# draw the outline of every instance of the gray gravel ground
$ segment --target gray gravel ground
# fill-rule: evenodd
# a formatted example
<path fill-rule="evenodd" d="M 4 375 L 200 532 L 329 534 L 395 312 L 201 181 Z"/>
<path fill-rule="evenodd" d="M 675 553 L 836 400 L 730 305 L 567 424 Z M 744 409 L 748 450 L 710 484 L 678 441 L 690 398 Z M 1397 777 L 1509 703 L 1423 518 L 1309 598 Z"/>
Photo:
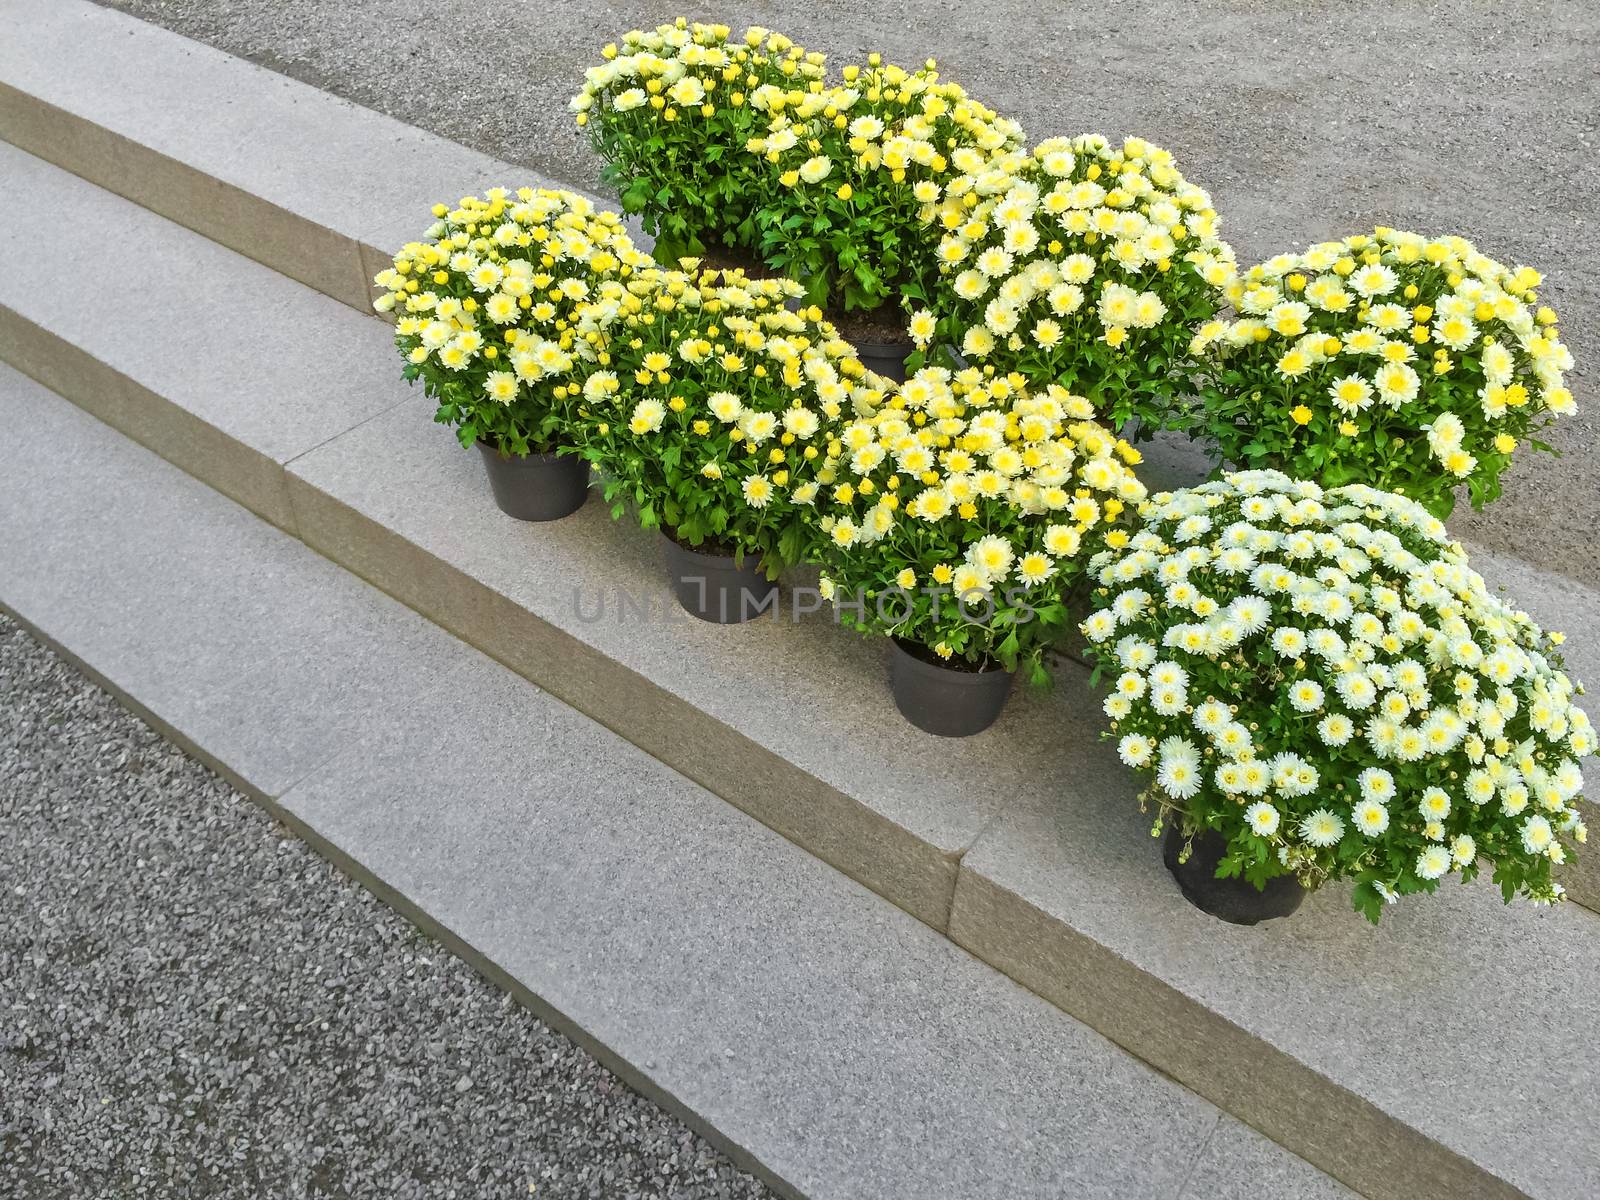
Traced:
<path fill-rule="evenodd" d="M 1113 137 L 1135 132 L 1174 150 L 1187 175 L 1211 189 L 1242 261 L 1382 223 L 1430 233 L 1463 233 L 1496 258 L 1539 266 L 1580 368 L 1571 381 L 1581 409 L 1551 436 L 1566 457 L 1523 458 L 1507 478 L 1505 499 L 1482 515 L 1464 511 L 1451 523 L 1460 535 L 1600 584 L 1600 386 L 1600 272 L 1595 271 L 1595 240 L 1600 230 L 1600 4 L 1578 0 L 1243 0 L 1209 4 L 1174 0 L 815 0 L 799 5 L 753 0 L 682 4 L 675 0 L 358 0 L 101 0 L 106 3 L 459 141 L 574 183 L 598 185 L 598 164 L 564 106 L 603 42 L 616 34 L 678 15 L 779 28 L 810 48 L 850 58 L 874 48 L 903 63 L 936 55 L 948 76 L 1021 121 L 1032 138 L 1097 130 Z"/>
<path fill-rule="evenodd" d="M 0 614 L 0 1195 L 10 1200 L 133 1200 L 137 1197 L 370 1197 L 391 1200 L 473 1198 L 767 1197 L 770 1193 L 707 1144 L 343 876 L 242 797 Z"/>

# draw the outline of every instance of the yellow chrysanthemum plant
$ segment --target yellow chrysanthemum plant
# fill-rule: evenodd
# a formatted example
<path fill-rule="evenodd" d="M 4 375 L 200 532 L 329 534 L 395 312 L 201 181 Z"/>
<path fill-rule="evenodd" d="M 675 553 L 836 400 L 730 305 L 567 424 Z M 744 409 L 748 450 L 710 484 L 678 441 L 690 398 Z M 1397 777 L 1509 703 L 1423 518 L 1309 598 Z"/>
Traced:
<path fill-rule="evenodd" d="M 616 387 L 592 388 L 573 434 L 592 464 L 606 475 L 605 494 L 618 518 L 632 507 L 644 528 L 658 528 L 676 544 L 742 562 L 748 555 L 772 578 L 805 555 L 820 472 L 839 421 L 858 406 L 878 403 L 887 383 L 871 375 L 815 309 L 793 310 L 786 305 L 800 294 L 799 285 L 780 279 L 751 279 L 738 272 L 707 270 L 696 275 L 657 269 L 639 273 L 628 283 L 627 310 L 613 344 Z"/>
<path fill-rule="evenodd" d="M 766 117 L 750 105 L 750 94 L 762 87 L 803 88 L 823 77 L 824 56 L 804 51 L 782 35 L 754 26 L 733 40 L 728 27 L 679 20 L 647 32 L 635 30 L 602 49 L 603 61 L 586 72 L 584 87 L 571 101 L 578 125 L 586 128 L 626 212 L 637 215 L 656 240 L 655 255 L 662 263 L 675 264 L 680 257 L 712 254 L 721 258 L 753 259 L 760 239 L 754 216 L 770 185 L 767 172 L 744 152 L 745 142 L 765 127 Z"/>
<path fill-rule="evenodd" d="M 1136 418 L 1142 434 L 1173 423 L 1175 397 L 1190 389 L 1195 367 L 1190 348 L 1196 329 L 1217 315 L 1220 291 L 1235 276 L 1234 252 L 1220 236 L 1220 221 L 1207 192 L 1184 178 L 1168 152 L 1136 137 L 1115 145 L 1097 134 L 1043 141 L 1030 152 L 1004 155 L 946 181 L 925 208 L 938 264 L 938 281 L 926 306 L 911 317 L 911 333 L 924 352 L 950 346 L 967 362 L 1022 374 L 1035 389 L 1054 383 L 1091 399 L 1101 420 L 1117 428 Z"/>
<path fill-rule="evenodd" d="M 842 86 L 769 86 L 753 91 L 750 103 L 769 117 L 768 127 L 746 144 L 755 161 L 768 164 L 770 193 L 758 212 L 765 261 L 806 284 L 807 298 L 838 317 L 888 306 L 890 334 L 904 329 L 903 303 L 923 301 L 936 271 L 924 225 L 924 213 L 940 194 L 940 181 L 981 168 L 994 155 L 1021 145 L 1020 127 L 971 98 L 959 85 L 941 80 L 932 59 L 915 71 L 888 64 L 872 53 L 866 67 L 845 67 Z"/>
<path fill-rule="evenodd" d="M 1235 317 L 1204 326 L 1193 345 L 1214 362 L 1195 425 L 1216 439 L 1226 462 L 1240 467 L 1277 469 L 1330 486 L 1356 481 L 1408 495 L 1442 518 L 1450 513 L 1461 485 L 1478 508 L 1500 495 L 1500 476 L 1521 444 L 1550 450 L 1536 435 L 1555 418 L 1576 410 L 1564 377 L 1574 360 L 1560 338 L 1554 311 L 1537 303 L 1541 275 L 1529 267 L 1506 268 L 1458 237 L 1434 238 L 1380 227 L 1373 233 L 1320 244 L 1253 266 L 1225 289 Z"/>
<path fill-rule="evenodd" d="M 627 275 L 652 261 L 633 246 L 617 213 L 598 210 L 589 199 L 565 191 L 491 189 L 485 197 L 465 197 L 455 207 L 435 206 L 436 221 L 422 240 L 406 244 L 374 282 L 384 290 L 374 307 L 396 315 L 395 343 L 405 360 L 404 378 L 418 381 L 439 404 L 436 420 L 453 426 L 465 448 L 481 441 L 511 456 L 555 450 L 589 376 L 600 369 L 610 327 L 618 318 Z"/>
<path fill-rule="evenodd" d="M 1354 907 L 1376 923 L 1386 901 L 1436 889 L 1451 875 L 1470 881 L 1487 862 L 1504 897 L 1550 902 L 1562 894 L 1551 873 L 1586 835 L 1575 805 L 1584 785 L 1579 761 L 1597 749 L 1595 728 L 1575 700 L 1582 690 L 1563 670 L 1554 635 L 1491 593 L 1439 520 L 1414 500 L 1356 484 L 1329 490 L 1270 471 L 1253 471 L 1151 498 L 1139 509 L 1140 525 L 1125 547 L 1092 558 L 1095 609 L 1082 625 L 1099 679 L 1110 685 L 1105 707 L 1122 761 L 1145 776 L 1170 838 L 1214 870 L 1215 877 L 1190 881 L 1201 890 L 1230 881 L 1234 893 L 1352 879 Z M 1168 861 L 1182 882 L 1185 854 Z"/>
<path fill-rule="evenodd" d="M 924 367 L 875 408 L 846 423 L 827 450 L 817 508 L 823 591 L 835 601 L 842 621 L 865 633 L 891 636 L 896 642 L 896 697 L 909 718 L 929 729 L 905 704 L 898 675 L 911 660 L 944 670 L 952 687 L 962 674 L 1005 674 L 993 711 L 972 732 L 997 716 L 1012 672 L 1023 669 L 1036 684 L 1048 679 L 1043 657 L 1068 624 L 1066 592 L 1080 571 L 1080 552 L 1105 536 L 1117 542 L 1119 514 L 1146 495 L 1132 468 L 1139 453 L 1092 421 L 1089 402 L 1054 386 L 1029 395 L 1017 379 L 987 378 L 973 368 L 953 375 L 942 367 Z"/>

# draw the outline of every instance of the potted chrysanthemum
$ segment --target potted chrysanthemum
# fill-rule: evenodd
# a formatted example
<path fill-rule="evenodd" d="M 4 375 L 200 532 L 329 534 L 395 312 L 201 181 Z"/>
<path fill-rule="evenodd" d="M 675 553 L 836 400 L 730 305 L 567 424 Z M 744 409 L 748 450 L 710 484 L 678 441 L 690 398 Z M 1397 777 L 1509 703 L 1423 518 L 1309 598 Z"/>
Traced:
<path fill-rule="evenodd" d="M 1118 427 L 1136 418 L 1145 433 L 1173 422 L 1173 396 L 1187 389 L 1194 367 L 1189 348 L 1196 328 L 1218 312 L 1222 287 L 1234 276 L 1233 250 L 1220 238 L 1218 218 L 1207 192 L 1184 178 L 1168 152 L 1135 137 L 1115 146 L 1099 135 L 1047 139 L 1030 152 L 1002 155 L 943 183 L 924 210 L 940 270 L 926 309 L 913 316 L 913 332 L 920 348 L 951 347 L 968 362 L 1021 373 L 1035 389 L 1054 382 L 1091 399 L 1100 418 Z"/>
<path fill-rule="evenodd" d="M 1131 467 L 1138 454 L 1092 421 L 1089 402 L 1055 387 L 1030 395 L 972 369 L 956 374 L 930 366 L 918 372 L 876 408 L 865 409 L 839 431 L 821 474 L 817 550 L 825 587 L 845 624 L 892 639 L 891 685 L 899 711 L 920 728 L 949 737 L 978 733 L 998 718 L 1019 667 L 1037 681 L 1045 679 L 1044 654 L 1067 626 L 1066 590 L 1077 574 L 1080 549 L 1145 494 Z"/>
<path fill-rule="evenodd" d="M 765 170 L 742 150 L 747 140 L 765 128 L 766 116 L 749 105 L 749 94 L 760 87 L 805 88 L 824 74 L 823 55 L 802 50 L 782 35 L 755 26 L 733 41 L 728 27 L 680 20 L 649 32 L 634 30 L 602 50 L 604 61 L 586 71 L 584 87 L 571 101 L 578 125 L 586 128 L 627 213 L 639 215 L 646 231 L 655 236 L 655 257 L 670 266 L 683 257 L 706 257 L 715 264 L 755 268 L 760 237 L 754 216 L 770 185 Z"/>
<path fill-rule="evenodd" d="M 1204 326 L 1194 344 L 1214 365 L 1193 420 L 1196 430 L 1217 439 L 1224 461 L 1241 467 L 1277 469 L 1330 486 L 1356 481 L 1408 495 L 1440 517 L 1449 515 L 1461 484 L 1477 508 L 1495 499 L 1513 452 L 1524 443 L 1548 451 L 1536 435 L 1555 418 L 1576 409 L 1563 375 L 1574 363 L 1557 330 L 1555 312 L 1538 304 L 1539 272 L 1496 263 L 1460 237 L 1435 238 L 1380 227 L 1375 232 L 1311 246 L 1301 253 L 1280 255 L 1249 269 L 1225 289 L 1236 316 Z"/>
<path fill-rule="evenodd" d="M 1021 145 L 1019 128 L 968 96 L 960 86 L 940 80 L 932 59 L 915 72 L 884 63 L 873 53 L 866 68 L 845 67 L 842 86 L 811 90 L 780 86 L 757 87 L 749 99 L 769 120 L 766 130 L 747 143 L 753 161 L 769 164 L 768 193 L 757 211 L 763 256 L 770 264 L 806 284 L 808 300 L 821 305 L 871 368 L 901 381 L 913 346 L 906 338 L 904 307 L 924 302 L 936 270 L 934 248 L 921 221 L 945 178 L 982 169 L 991 157 Z"/>
<path fill-rule="evenodd" d="M 374 307 L 396 315 L 395 343 L 405 360 L 404 375 L 438 402 L 435 420 L 454 427 L 463 447 L 479 447 L 498 507 L 522 520 L 554 520 L 580 508 L 587 494 L 588 468 L 564 437 L 582 395 L 613 379 L 602 364 L 611 327 L 622 311 L 623 279 L 651 260 L 631 244 L 618 213 L 598 211 L 588 199 L 569 192 L 524 188 L 514 193 L 502 188 L 433 209 L 436 220 L 423 240 L 406 244 L 374 282 L 385 291 Z"/>
<path fill-rule="evenodd" d="M 1159 805 L 1157 827 L 1166 826 L 1166 861 L 1190 901 L 1223 919 L 1248 924 L 1294 911 L 1304 890 L 1338 878 L 1354 880 L 1353 906 L 1376 923 L 1385 902 L 1436 888 L 1452 874 L 1469 881 L 1487 861 L 1504 896 L 1554 901 L 1562 892 L 1550 875 L 1586 834 L 1574 804 L 1583 788 L 1579 760 L 1596 749 L 1596 732 L 1574 698 L 1582 689 L 1562 671 L 1553 636 L 1492 594 L 1437 519 L 1412 500 L 1357 484 L 1330 490 L 1260 470 L 1149 499 L 1139 510 L 1141 525 L 1124 548 L 1093 557 L 1096 609 L 1083 624 L 1097 676 L 1111 686 L 1105 705 L 1122 760 L 1151 780 L 1144 796 Z"/>
<path fill-rule="evenodd" d="M 800 561 L 827 446 L 841 418 L 859 404 L 875 405 L 887 383 L 867 374 L 852 350 L 812 309 L 796 311 L 787 306 L 801 290 L 788 280 L 746 278 L 742 273 L 707 270 L 695 275 L 656 269 L 638 273 L 628 284 L 627 309 L 614 344 L 613 366 L 622 390 L 592 394 L 572 432 L 587 458 L 608 477 L 604 491 L 618 517 L 631 506 L 643 526 L 662 531 L 676 595 L 686 610 L 703 619 L 725 623 L 746 620 L 771 606 L 777 572 Z"/>

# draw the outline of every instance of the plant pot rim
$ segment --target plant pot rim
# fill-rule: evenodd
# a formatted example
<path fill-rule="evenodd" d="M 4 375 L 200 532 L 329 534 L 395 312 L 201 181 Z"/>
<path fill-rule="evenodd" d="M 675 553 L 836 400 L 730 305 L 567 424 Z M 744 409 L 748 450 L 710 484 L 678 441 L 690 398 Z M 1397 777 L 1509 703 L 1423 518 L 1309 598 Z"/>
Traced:
<path fill-rule="evenodd" d="M 852 341 L 851 345 L 860 353 L 883 355 L 902 353 L 909 353 L 915 349 L 915 342 L 907 337 L 906 339 L 886 342 Z"/>
<path fill-rule="evenodd" d="M 906 644 L 919 645 L 923 644 L 891 634 L 890 638 L 895 654 L 916 668 L 945 681 L 965 686 L 991 685 L 996 679 L 1014 677 L 1016 671 L 1009 671 L 991 660 L 992 666 L 974 671 L 931 663 L 906 649 Z"/>
<path fill-rule="evenodd" d="M 1206 915 L 1233 925 L 1251 927 L 1268 921 L 1286 919 L 1296 913 L 1309 892 L 1293 875 L 1273 876 L 1261 890 L 1241 877 L 1217 878 L 1213 873 L 1193 864 L 1194 860 L 1179 865 L 1177 859 L 1181 844 L 1192 839 L 1196 852 L 1205 847 L 1217 849 L 1227 846 L 1227 839 L 1220 833 L 1207 827 L 1198 828 L 1191 836 L 1182 832 L 1182 819 L 1173 815 L 1162 839 L 1162 858 L 1185 900 Z"/>
<path fill-rule="evenodd" d="M 475 444 L 482 452 L 496 456 L 505 461 L 512 463 L 525 462 L 548 461 L 563 457 L 576 457 L 573 455 L 561 455 L 559 450 L 544 452 L 535 452 L 524 455 L 508 454 L 500 450 L 491 443 L 480 438 L 476 440 Z"/>
<path fill-rule="evenodd" d="M 671 536 L 663 529 L 657 529 L 661 539 L 679 554 L 710 564 L 738 564 L 740 568 L 748 567 L 756 569 L 761 557 L 758 552 L 744 549 L 742 561 L 736 559 L 734 555 L 723 555 L 684 545 Z"/>

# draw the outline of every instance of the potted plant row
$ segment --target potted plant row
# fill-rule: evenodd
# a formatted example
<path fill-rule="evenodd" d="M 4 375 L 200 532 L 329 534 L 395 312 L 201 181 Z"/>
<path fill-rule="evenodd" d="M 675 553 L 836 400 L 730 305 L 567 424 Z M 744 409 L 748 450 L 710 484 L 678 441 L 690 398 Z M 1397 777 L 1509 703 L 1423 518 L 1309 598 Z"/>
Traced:
<path fill-rule="evenodd" d="M 743 620 L 770 607 L 779 569 L 815 563 L 844 623 L 887 638 L 896 705 L 919 728 L 953 737 L 981 731 L 997 717 L 1017 672 L 1043 679 L 1046 651 L 1079 624 L 1122 761 L 1147 777 L 1165 860 L 1186 897 L 1215 916 L 1247 924 L 1292 912 L 1308 888 L 1349 878 L 1356 907 L 1376 922 L 1385 904 L 1490 864 L 1503 894 L 1548 902 L 1562 893 L 1550 874 L 1586 835 L 1575 805 L 1596 736 L 1550 635 L 1491 595 L 1439 523 L 1463 485 L 1476 507 L 1494 499 L 1513 452 L 1575 406 L 1564 376 L 1574 365 L 1532 269 L 1500 265 L 1466 242 L 1381 228 L 1238 270 L 1208 194 L 1185 179 L 1166 152 L 1139 139 L 1053 138 L 1024 150 L 1019 129 L 925 67 L 909 72 L 872 57 L 829 82 L 824 61 L 777 34 L 680 23 L 622 38 L 573 101 L 625 202 L 656 235 L 660 264 L 629 241 L 620 218 L 565 192 L 500 190 L 435 209 L 436 224 L 379 277 L 409 378 L 420 380 L 465 445 L 479 445 L 500 507 L 526 519 L 551 519 L 581 505 L 592 464 L 614 509 L 662 531 L 679 602 L 708 621 Z M 1128 440 L 1164 427 L 1212 440 L 1221 453 L 1213 483 L 1147 497 Z M 1069 588 L 1087 572 L 1094 611 L 1069 611 Z M 757 279 L 733 266 L 759 259 L 788 279 Z"/>

